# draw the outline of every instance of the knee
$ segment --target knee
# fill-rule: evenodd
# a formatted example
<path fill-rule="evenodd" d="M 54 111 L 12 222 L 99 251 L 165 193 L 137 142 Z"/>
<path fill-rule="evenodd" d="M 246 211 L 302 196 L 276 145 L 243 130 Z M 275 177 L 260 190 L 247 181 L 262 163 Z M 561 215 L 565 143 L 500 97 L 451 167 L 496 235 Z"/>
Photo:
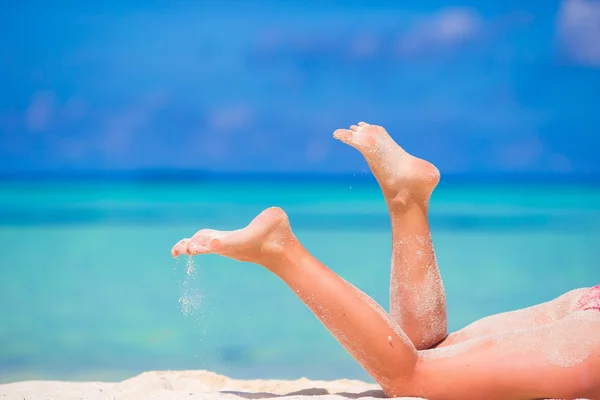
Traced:
<path fill-rule="evenodd" d="M 418 350 L 425 350 L 433 348 L 437 346 L 441 343 L 448 338 L 447 328 L 445 324 L 444 326 L 423 333 L 420 337 L 413 341 L 414 346 Z"/>
<path fill-rule="evenodd" d="M 418 358 L 414 367 L 408 374 L 391 379 L 377 380 L 387 398 L 394 398 L 399 397 L 422 398 L 424 393 L 423 390 L 423 382 L 428 380 L 424 378 L 426 368 L 422 365 L 426 360 Z"/>

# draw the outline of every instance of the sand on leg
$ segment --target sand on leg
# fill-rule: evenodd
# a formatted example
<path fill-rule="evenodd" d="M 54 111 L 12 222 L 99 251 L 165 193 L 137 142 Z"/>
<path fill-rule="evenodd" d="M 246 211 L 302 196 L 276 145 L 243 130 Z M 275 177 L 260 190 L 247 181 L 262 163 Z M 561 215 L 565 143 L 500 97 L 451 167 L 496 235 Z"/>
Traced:
<path fill-rule="evenodd" d="M 191 238 L 180 241 L 172 250 L 172 256 L 214 253 L 242 261 L 247 261 L 262 265 L 282 279 L 291 289 L 311 310 L 340 343 L 382 387 L 387 392 L 393 389 L 408 395 L 411 391 L 412 376 L 417 359 L 417 350 L 404 333 L 385 311 L 374 301 L 317 260 L 302 246 L 292 233 L 287 217 L 281 209 L 271 208 L 264 211 L 245 228 L 237 231 L 225 232 L 210 230 L 201 230 Z"/>
<path fill-rule="evenodd" d="M 230 232 L 201 230 L 191 238 L 180 241 L 172 250 L 173 256 L 215 253 L 238 260 L 257 263 L 267 268 L 283 280 L 349 352 L 382 387 L 388 396 L 415 396 L 442 400 L 465 399 L 482 399 L 575 398 L 579 397 L 600 398 L 600 314 L 597 310 L 575 312 L 556 322 L 528 329 L 470 340 L 452 346 L 422 351 L 417 351 L 406 335 L 374 301 L 337 275 L 309 254 L 293 235 L 286 215 L 281 209 L 273 208 L 260 213 L 246 228 Z"/>
<path fill-rule="evenodd" d="M 452 333 L 436 347 L 445 347 L 478 338 L 495 336 L 499 334 L 538 327 L 556 322 L 568 316 L 574 311 L 576 304 L 583 294 L 589 290 L 587 287 L 570 291 L 550 301 L 522 309 L 489 316 L 474 322 L 462 329 Z"/>
<path fill-rule="evenodd" d="M 334 132 L 334 137 L 356 148 L 365 158 L 380 186 L 388 208 L 392 226 L 392 255 L 390 279 L 390 314 L 406 333 L 417 349 L 427 349 L 444 339 L 447 333 L 447 321 L 445 293 L 434 251 L 428 220 L 428 207 L 431 194 L 439 180 L 439 171 L 430 163 L 409 154 L 396 143 L 382 127 L 362 122 L 347 129 L 339 129 Z"/>
<path fill-rule="evenodd" d="M 474 399 L 504 400 L 519 399 L 584 399 L 600 399 L 600 314 L 597 310 L 573 312 L 560 320 L 530 328 L 476 338 L 454 345 L 419 352 L 419 361 L 412 381 L 419 396 L 431 399 L 463 400 Z"/>

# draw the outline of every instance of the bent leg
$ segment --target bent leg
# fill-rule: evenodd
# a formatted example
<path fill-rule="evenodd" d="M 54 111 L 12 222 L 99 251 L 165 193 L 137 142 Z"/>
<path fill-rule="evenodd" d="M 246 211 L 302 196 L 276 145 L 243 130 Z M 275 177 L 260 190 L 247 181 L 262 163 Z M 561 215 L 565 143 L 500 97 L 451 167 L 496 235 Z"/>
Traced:
<path fill-rule="evenodd" d="M 447 334 L 447 320 L 445 294 L 435 255 L 427 217 L 429 200 L 431 194 L 439 180 L 439 172 L 432 164 L 412 156 L 400 147 L 394 141 L 382 127 L 362 123 L 347 130 L 341 129 L 334 133 L 335 137 L 359 150 L 364 156 L 381 187 L 390 214 L 392 233 L 392 256 L 390 280 L 390 314 L 406 333 L 417 349 L 426 349 L 441 341 Z"/>
<path fill-rule="evenodd" d="M 194 237 L 180 241 L 172 250 L 173 256 L 215 253 L 242 261 L 249 261 L 262 265 L 282 279 L 359 363 L 386 391 L 390 388 L 409 394 L 412 376 L 417 360 L 417 351 L 405 334 L 376 302 L 340 277 L 308 253 L 292 234 L 287 217 L 282 210 L 273 208 L 263 212 L 244 229 L 231 232 L 222 232 L 210 230 L 201 230 Z"/>
<path fill-rule="evenodd" d="M 282 279 L 312 311 L 315 315 L 346 349 L 384 389 L 398 383 L 402 391 L 407 391 L 417 358 L 416 349 L 402 330 L 376 302 L 336 274 L 308 253 L 298 242 L 289 247 L 281 258 L 268 261 L 263 264 Z"/>
<path fill-rule="evenodd" d="M 392 230 L 392 261 L 390 279 L 390 313 L 395 320 L 407 333 L 418 349 L 427 349 L 444 339 L 447 333 L 447 318 L 445 292 L 435 256 L 427 218 L 427 210 L 413 209 L 404 210 L 400 208 L 396 210 L 391 205 L 389 206 Z"/>
<path fill-rule="evenodd" d="M 456 332 L 452 333 L 442 342 L 436 347 L 443 347 L 482 337 L 497 335 L 503 333 L 537 327 L 555 322 L 567 316 L 573 311 L 578 300 L 588 289 L 582 288 L 573 290 L 550 301 L 520 310 L 512 311 L 490 316 L 474 322 L 466 327 Z"/>
<path fill-rule="evenodd" d="M 532 328 L 467 341 L 456 345 L 420 352 L 414 380 L 419 396 L 431 399 L 484 399 L 494 400 L 558 398 L 565 399 L 585 398 L 594 399 L 600 398 L 600 312 L 595 310 L 575 312 L 556 322 Z"/>

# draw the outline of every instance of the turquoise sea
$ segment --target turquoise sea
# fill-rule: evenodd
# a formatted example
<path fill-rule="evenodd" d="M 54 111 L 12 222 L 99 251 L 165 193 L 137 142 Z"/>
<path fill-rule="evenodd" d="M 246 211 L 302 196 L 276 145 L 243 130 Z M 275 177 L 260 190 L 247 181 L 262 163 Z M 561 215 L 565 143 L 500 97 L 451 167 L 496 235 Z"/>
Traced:
<path fill-rule="evenodd" d="M 261 267 L 212 256 L 173 260 L 169 254 L 172 244 L 202 228 L 231 229 L 243 226 L 265 207 L 277 205 L 288 211 L 296 234 L 320 260 L 387 307 L 391 240 L 386 209 L 378 188 L 370 183 L 327 182 L 273 183 L 67 183 L 0 183 L 0 383 L 23 379 L 120 380 L 151 369 L 208 369 L 238 378 L 369 378 L 284 284 Z M 600 283 L 600 186 L 555 184 L 502 185 L 446 184 L 442 182 L 432 200 L 430 216 L 434 242 L 447 293 L 450 327 L 453 331 L 483 316 L 549 300 L 571 289 Z"/>

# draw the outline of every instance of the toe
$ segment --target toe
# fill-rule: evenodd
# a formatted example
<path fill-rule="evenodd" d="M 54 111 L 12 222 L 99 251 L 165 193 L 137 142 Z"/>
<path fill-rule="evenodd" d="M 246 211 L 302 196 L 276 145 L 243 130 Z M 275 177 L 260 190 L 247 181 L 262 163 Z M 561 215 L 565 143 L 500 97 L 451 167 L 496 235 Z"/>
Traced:
<path fill-rule="evenodd" d="M 191 240 L 187 242 L 186 254 L 191 255 L 191 256 L 196 255 L 210 253 L 210 250 L 203 246 L 198 244 Z"/>
<path fill-rule="evenodd" d="M 369 124 L 367 123 L 362 121 L 358 123 L 358 126 L 361 127 Z"/>
<path fill-rule="evenodd" d="M 354 134 L 354 132 L 348 129 L 338 129 L 334 132 L 333 136 L 337 139 L 347 143 L 350 143 L 352 138 Z"/>
<path fill-rule="evenodd" d="M 214 237 L 218 236 L 218 232 L 214 230 L 210 229 L 202 229 L 195 233 L 191 239 L 192 242 L 198 246 L 206 248 L 208 247 L 208 242 Z"/>
<path fill-rule="evenodd" d="M 188 249 L 191 254 L 203 254 L 210 253 L 211 251 L 209 243 L 214 238 L 219 236 L 223 233 L 221 232 L 210 229 L 202 229 L 195 234 L 191 239 L 188 245 Z"/>
<path fill-rule="evenodd" d="M 355 125 L 351 125 L 350 128 L 351 131 L 356 132 L 359 130 L 359 126 Z"/>
<path fill-rule="evenodd" d="M 187 245 L 188 239 L 182 239 L 172 248 L 171 253 L 174 258 L 178 257 L 182 254 L 186 253 L 187 249 Z"/>

